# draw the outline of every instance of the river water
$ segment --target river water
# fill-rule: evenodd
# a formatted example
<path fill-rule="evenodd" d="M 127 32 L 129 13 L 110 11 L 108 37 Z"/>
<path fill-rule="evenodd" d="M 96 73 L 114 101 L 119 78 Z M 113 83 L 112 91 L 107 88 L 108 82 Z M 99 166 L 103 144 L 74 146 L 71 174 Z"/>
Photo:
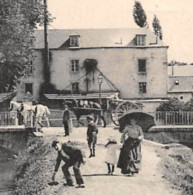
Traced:
<path fill-rule="evenodd" d="M 0 195 L 9 195 L 13 194 L 14 186 L 14 176 L 16 167 L 15 166 L 15 159 L 13 157 L 14 154 L 8 150 L 4 149 L 5 148 L 0 147 Z"/>

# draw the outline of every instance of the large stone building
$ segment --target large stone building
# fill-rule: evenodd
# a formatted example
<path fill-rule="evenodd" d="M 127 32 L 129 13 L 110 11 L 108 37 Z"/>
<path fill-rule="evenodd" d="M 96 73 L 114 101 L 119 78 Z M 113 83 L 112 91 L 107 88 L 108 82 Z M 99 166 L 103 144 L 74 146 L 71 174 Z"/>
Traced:
<path fill-rule="evenodd" d="M 119 92 L 122 99 L 138 100 L 150 103 L 154 102 L 158 103 L 167 97 L 167 51 L 168 47 L 160 40 L 147 28 L 139 28 L 137 29 L 83 29 L 61 30 L 49 30 L 48 34 L 50 57 L 50 81 L 56 88 L 52 95 L 47 95 L 47 99 L 63 99 L 66 94 L 91 94 L 98 93 L 99 89 L 99 85 L 97 79 L 98 75 L 102 73 L 104 79 L 101 87 L 102 93 L 106 93 Z M 44 81 L 44 42 L 43 31 L 36 31 L 36 40 L 35 44 L 36 58 L 31 64 L 36 68 L 32 72 L 31 77 L 25 78 L 18 88 L 18 100 L 25 99 L 29 92 L 32 94 L 33 99 L 39 99 L 41 85 Z"/>

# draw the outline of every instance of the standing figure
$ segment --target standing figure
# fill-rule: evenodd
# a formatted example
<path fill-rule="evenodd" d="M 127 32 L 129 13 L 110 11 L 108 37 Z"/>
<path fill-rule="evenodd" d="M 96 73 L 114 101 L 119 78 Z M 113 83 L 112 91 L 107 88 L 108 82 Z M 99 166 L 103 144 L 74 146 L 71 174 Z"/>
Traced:
<path fill-rule="evenodd" d="M 118 148 L 117 142 L 116 140 L 112 138 L 108 138 L 108 141 L 106 145 L 105 146 L 107 150 L 106 155 L 105 161 L 107 165 L 108 170 L 108 174 L 109 174 L 113 175 L 115 166 L 117 162 L 117 158 L 116 151 Z"/>
<path fill-rule="evenodd" d="M 70 113 L 68 109 L 68 107 L 66 104 L 64 107 L 63 120 L 65 135 L 65 136 L 69 136 L 70 122 Z"/>
<path fill-rule="evenodd" d="M 120 154 L 117 167 L 121 168 L 121 172 L 124 174 L 133 175 L 134 173 L 138 173 L 141 167 L 141 157 L 142 159 L 141 150 L 141 142 L 143 139 L 143 132 L 141 127 L 136 124 L 136 120 L 132 119 L 130 121 L 130 125 L 126 125 L 123 132 L 121 139 L 121 141 L 123 144 Z"/>
<path fill-rule="evenodd" d="M 97 142 L 98 127 L 97 126 L 94 122 L 94 118 L 91 116 L 87 116 L 88 127 L 87 132 L 87 140 L 90 151 L 90 155 L 89 158 L 94 157 L 95 157 L 95 146 Z"/>
<path fill-rule="evenodd" d="M 61 143 L 58 141 L 53 141 L 52 145 L 58 153 L 54 173 L 52 177 L 53 182 L 55 182 L 55 176 L 59 168 L 61 162 L 62 160 L 66 163 L 62 166 L 62 170 L 65 178 L 67 182 L 67 186 L 74 186 L 73 183 L 73 181 L 70 173 L 69 170 L 70 167 L 73 167 L 74 174 L 76 181 L 76 183 L 79 185 L 76 187 L 80 188 L 84 188 L 84 182 L 81 175 L 80 169 L 80 165 L 85 162 L 84 161 L 83 158 L 84 156 L 81 150 L 72 145 L 70 141 L 66 143 Z"/>

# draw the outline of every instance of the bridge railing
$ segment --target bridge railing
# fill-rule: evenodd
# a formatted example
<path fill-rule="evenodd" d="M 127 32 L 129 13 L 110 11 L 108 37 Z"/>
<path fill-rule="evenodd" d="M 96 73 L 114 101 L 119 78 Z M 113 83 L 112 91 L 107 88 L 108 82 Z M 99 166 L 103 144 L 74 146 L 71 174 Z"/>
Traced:
<path fill-rule="evenodd" d="M 12 112 L 6 111 L 8 112 L 0 112 L 0 126 L 14 126 L 21 125 L 22 119 L 21 113 L 20 113 L 16 111 L 10 111 Z M 26 122 L 25 126 L 28 127 L 32 127 L 34 126 L 34 122 L 35 118 L 33 113 L 32 111 L 28 111 L 26 114 Z"/>
<path fill-rule="evenodd" d="M 0 112 L 0 126 L 8 126 L 17 125 L 17 112 Z"/>
<path fill-rule="evenodd" d="M 157 125 L 193 125 L 193 112 L 181 111 L 180 112 L 168 111 L 162 112 L 158 111 L 160 112 L 155 112 L 149 113 L 154 116 L 154 119 Z"/>
<path fill-rule="evenodd" d="M 193 125 L 193 112 L 185 112 L 187 111 L 179 112 L 173 112 L 168 111 L 166 112 L 149 112 L 150 114 L 154 116 L 155 122 L 158 125 Z M 0 126 L 7 126 L 20 125 L 21 119 L 20 113 L 19 113 L 15 111 L 10 111 L 12 112 L 6 111 L 8 112 L 0 112 Z M 63 110 L 51 110 L 51 115 L 48 117 L 50 122 L 51 126 L 56 126 L 60 127 L 63 126 L 62 122 L 63 114 Z M 35 121 L 36 119 L 33 112 L 29 111 L 27 114 L 25 127 L 35 127 Z M 74 126 L 78 125 L 75 117 L 72 113 L 71 118 L 72 121 L 73 125 Z M 85 116 L 81 118 L 82 123 L 87 124 Z"/>

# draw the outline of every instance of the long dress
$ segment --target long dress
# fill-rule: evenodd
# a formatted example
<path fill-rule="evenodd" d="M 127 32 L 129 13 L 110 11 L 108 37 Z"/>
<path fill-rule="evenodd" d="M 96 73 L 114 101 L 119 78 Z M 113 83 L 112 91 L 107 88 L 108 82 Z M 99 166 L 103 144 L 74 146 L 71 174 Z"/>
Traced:
<path fill-rule="evenodd" d="M 138 173 L 141 168 L 141 161 L 142 157 L 141 152 L 141 142 L 138 138 L 139 136 L 143 136 L 143 132 L 140 126 L 137 126 L 133 127 L 129 125 L 126 125 L 125 130 L 124 128 L 123 134 L 121 138 L 121 142 L 123 142 L 123 146 L 120 153 L 118 162 L 117 167 L 121 169 L 121 171 L 123 174 L 134 173 Z"/>

